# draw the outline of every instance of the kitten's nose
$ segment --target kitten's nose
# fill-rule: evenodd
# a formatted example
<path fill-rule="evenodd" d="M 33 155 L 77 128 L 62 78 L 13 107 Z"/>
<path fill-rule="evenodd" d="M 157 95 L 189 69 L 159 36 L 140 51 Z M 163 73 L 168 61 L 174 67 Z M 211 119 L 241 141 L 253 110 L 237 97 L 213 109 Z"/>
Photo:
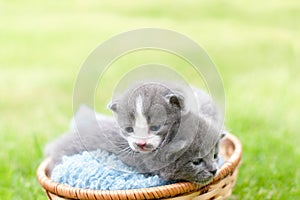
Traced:
<path fill-rule="evenodd" d="M 217 169 L 214 169 L 212 170 L 209 171 L 214 175 L 217 173 Z"/>
<path fill-rule="evenodd" d="M 145 142 L 147 141 L 140 141 L 136 142 L 136 145 L 141 148 L 145 147 L 147 143 Z"/>

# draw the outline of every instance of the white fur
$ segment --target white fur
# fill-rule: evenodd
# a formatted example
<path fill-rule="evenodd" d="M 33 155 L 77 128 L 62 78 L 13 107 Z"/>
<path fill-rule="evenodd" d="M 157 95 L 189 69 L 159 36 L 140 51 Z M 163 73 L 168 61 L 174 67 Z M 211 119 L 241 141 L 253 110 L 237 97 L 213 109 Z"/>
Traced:
<path fill-rule="evenodd" d="M 159 145 L 161 142 L 162 138 L 161 137 L 156 135 L 152 135 L 152 137 L 148 138 L 148 143 L 152 145 L 153 145 L 154 149 L 156 149 Z"/>
<path fill-rule="evenodd" d="M 146 117 L 143 114 L 143 100 L 141 96 L 138 96 L 136 100 L 136 107 L 135 124 L 134 128 L 135 136 L 138 137 L 142 137 L 140 138 L 147 137 L 148 137 L 148 125 Z"/>
<path fill-rule="evenodd" d="M 142 139 L 142 140 L 146 141 L 147 144 L 150 144 L 154 147 L 150 150 L 146 150 L 142 151 L 139 149 L 138 150 L 134 144 L 138 141 L 141 140 L 141 138 L 137 138 L 133 136 L 131 136 L 127 137 L 127 139 L 128 143 L 131 148 L 132 149 L 133 149 L 140 152 L 146 152 L 144 153 L 148 152 L 152 151 L 152 150 L 157 148 L 161 142 L 162 138 L 161 137 L 156 135 L 152 135 L 151 137 L 143 138 Z"/>
<path fill-rule="evenodd" d="M 149 126 L 146 118 L 143 113 L 143 100 L 141 96 L 138 96 L 136 100 L 136 109 L 135 120 L 134 131 L 134 135 L 128 137 L 127 140 L 131 148 L 136 150 L 139 151 L 135 146 L 134 144 L 142 140 L 146 142 L 147 144 L 151 144 L 154 148 L 155 149 L 158 147 L 162 140 L 160 136 L 154 135 L 149 135 Z"/>

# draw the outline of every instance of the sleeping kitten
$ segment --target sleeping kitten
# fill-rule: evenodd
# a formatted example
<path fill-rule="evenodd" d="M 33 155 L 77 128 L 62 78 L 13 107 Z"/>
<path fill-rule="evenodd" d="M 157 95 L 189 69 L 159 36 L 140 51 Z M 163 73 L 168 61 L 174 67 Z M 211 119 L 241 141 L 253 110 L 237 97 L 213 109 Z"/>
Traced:
<path fill-rule="evenodd" d="M 91 151 L 99 148 L 116 154 L 124 163 L 135 168 L 142 173 L 157 174 L 168 180 L 184 180 L 196 182 L 205 182 L 210 180 L 215 174 L 217 170 L 217 154 L 218 142 L 221 136 L 220 131 L 215 124 L 220 123 L 220 119 L 219 114 L 211 99 L 205 93 L 197 92 L 205 98 L 199 99 L 199 111 L 210 111 L 208 112 L 200 112 L 196 114 L 187 109 L 184 97 L 178 91 L 157 83 L 146 83 L 132 90 L 128 90 L 122 97 L 110 104 L 110 108 L 115 112 L 118 123 L 118 126 L 112 119 L 103 117 L 100 120 L 95 117 L 95 112 L 84 107 L 75 115 L 76 129 L 47 146 L 45 154 L 53 159 L 49 169 L 50 171 L 55 164 L 61 161 L 61 156 L 75 154 L 86 150 Z M 208 110 L 207 104 L 211 107 Z"/>

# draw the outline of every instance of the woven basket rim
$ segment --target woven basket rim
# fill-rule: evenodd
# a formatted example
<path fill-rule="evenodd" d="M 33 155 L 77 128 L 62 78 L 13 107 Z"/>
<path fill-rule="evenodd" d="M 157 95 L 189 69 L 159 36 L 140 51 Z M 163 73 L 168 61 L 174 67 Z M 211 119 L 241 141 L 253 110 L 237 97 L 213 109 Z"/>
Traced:
<path fill-rule="evenodd" d="M 68 185 L 58 183 L 52 180 L 47 176 L 46 171 L 47 166 L 51 159 L 46 158 L 39 166 L 37 170 L 37 177 L 38 181 L 45 190 L 52 193 L 66 198 L 81 199 L 87 199 L 92 196 L 94 200 L 99 198 L 104 199 L 122 199 L 124 195 L 128 197 L 129 196 L 137 198 L 150 199 L 154 199 L 168 197 L 172 197 L 183 194 L 197 191 L 204 187 L 218 182 L 229 175 L 231 175 L 239 165 L 241 159 L 242 153 L 242 146 L 238 138 L 231 134 L 227 134 L 223 141 L 230 142 L 234 149 L 230 157 L 223 164 L 220 169 L 218 173 L 209 184 L 203 185 L 187 182 L 182 182 L 161 186 L 147 188 L 124 190 L 96 190 L 79 188 L 75 188 Z"/>

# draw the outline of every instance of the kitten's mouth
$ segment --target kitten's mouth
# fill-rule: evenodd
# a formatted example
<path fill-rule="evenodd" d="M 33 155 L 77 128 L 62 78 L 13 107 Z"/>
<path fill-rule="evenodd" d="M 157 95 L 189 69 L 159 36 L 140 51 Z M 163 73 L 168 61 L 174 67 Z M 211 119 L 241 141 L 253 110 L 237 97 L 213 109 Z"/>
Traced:
<path fill-rule="evenodd" d="M 133 148 L 134 146 L 133 150 L 140 153 L 149 153 L 154 151 L 155 149 L 155 147 L 154 149 L 152 145 L 147 146 L 149 145 L 145 146 L 138 146 L 134 145 Z"/>
<path fill-rule="evenodd" d="M 207 184 L 211 182 L 214 176 L 208 175 L 205 176 L 203 175 L 200 174 L 202 173 L 198 174 L 198 178 L 194 177 L 198 180 L 192 181 L 199 184 Z"/>
<path fill-rule="evenodd" d="M 151 143 L 152 142 L 144 141 L 132 141 L 134 142 L 129 141 L 129 145 L 132 150 L 138 153 L 149 153 L 154 151 L 158 148 L 157 147 L 156 145 Z"/>
<path fill-rule="evenodd" d="M 154 149 L 152 148 L 143 147 L 139 147 L 134 149 L 139 152 L 144 153 L 152 152 Z"/>
<path fill-rule="evenodd" d="M 207 184 L 211 182 L 213 177 L 209 177 L 211 178 L 205 178 L 198 180 L 195 181 L 195 183 L 202 184 Z"/>

